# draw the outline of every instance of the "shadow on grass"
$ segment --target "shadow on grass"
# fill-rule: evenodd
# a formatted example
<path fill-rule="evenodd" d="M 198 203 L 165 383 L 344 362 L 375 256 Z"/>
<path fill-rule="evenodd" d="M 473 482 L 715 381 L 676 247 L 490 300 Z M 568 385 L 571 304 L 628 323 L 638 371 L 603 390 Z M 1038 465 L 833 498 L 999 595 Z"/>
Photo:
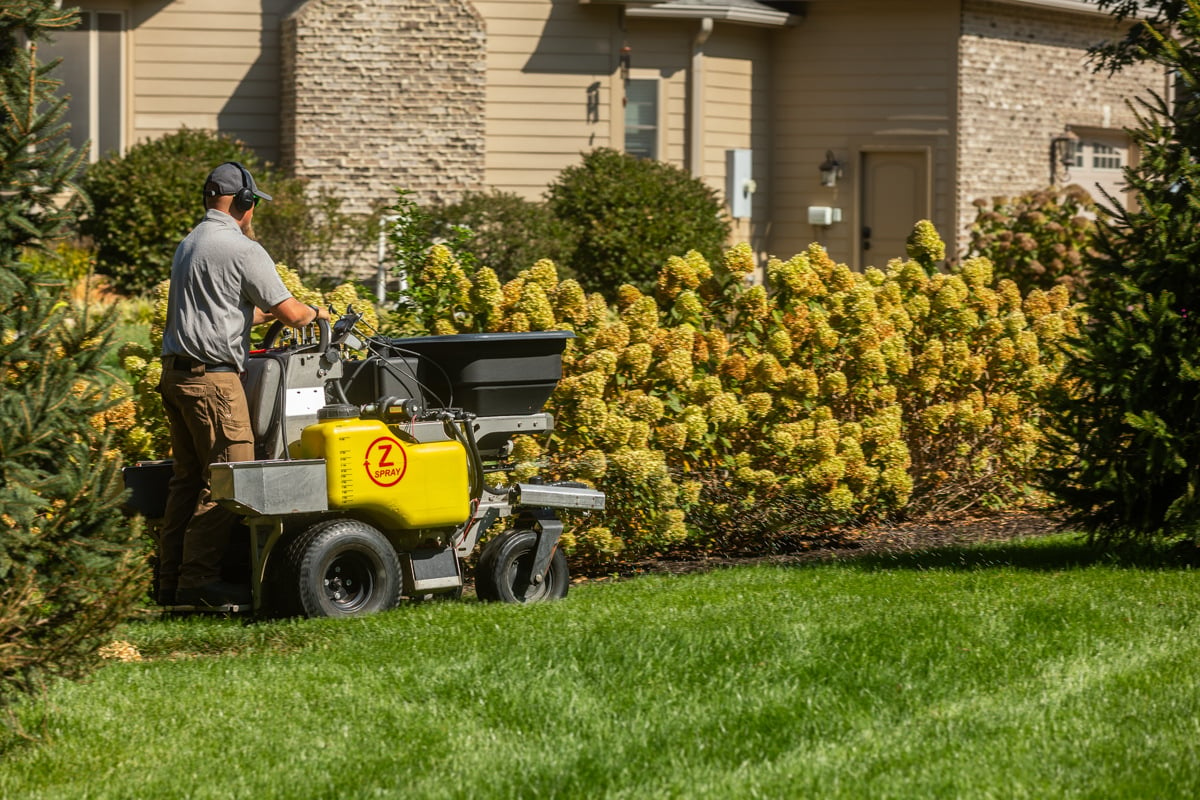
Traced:
<path fill-rule="evenodd" d="M 1118 550 L 1104 549 L 1089 543 L 1083 535 L 1060 534 L 1043 538 L 1013 540 L 1009 542 L 951 546 L 896 552 L 869 553 L 840 559 L 843 563 L 869 570 L 892 570 L 899 569 L 930 570 L 934 569 L 975 570 L 1005 567 L 1035 571 L 1060 571 L 1099 566 L 1134 569 L 1163 569 L 1186 570 L 1200 567 L 1200 549 L 1190 544 L 1185 545 L 1133 548 Z"/>

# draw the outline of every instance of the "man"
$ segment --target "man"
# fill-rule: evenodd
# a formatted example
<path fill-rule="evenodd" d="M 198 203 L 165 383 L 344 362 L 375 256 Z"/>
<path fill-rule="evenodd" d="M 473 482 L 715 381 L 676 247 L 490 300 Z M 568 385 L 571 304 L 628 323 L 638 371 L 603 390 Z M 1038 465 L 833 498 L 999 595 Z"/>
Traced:
<path fill-rule="evenodd" d="M 162 352 L 163 370 L 160 390 L 170 429 L 174 465 L 159 548 L 159 603 L 168 604 L 240 605 L 252 601 L 249 586 L 222 581 L 221 564 L 228 548 L 236 515 L 212 501 L 209 464 L 253 460 L 254 450 L 249 412 L 242 382 L 252 325 L 274 319 L 296 328 L 330 317 L 328 311 L 301 303 L 292 296 L 276 272 L 273 260 L 252 237 L 252 221 L 257 203 L 272 198 L 258 189 L 251 174 L 240 163 L 228 162 L 215 167 L 203 185 L 205 217 L 179 245 L 174 255 Z"/>

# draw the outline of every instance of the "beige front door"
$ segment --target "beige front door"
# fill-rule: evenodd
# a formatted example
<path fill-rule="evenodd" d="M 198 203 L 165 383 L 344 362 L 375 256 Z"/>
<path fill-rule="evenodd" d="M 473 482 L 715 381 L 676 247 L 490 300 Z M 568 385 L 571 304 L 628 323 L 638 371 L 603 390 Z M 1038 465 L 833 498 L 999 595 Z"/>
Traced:
<path fill-rule="evenodd" d="M 906 240 L 916 222 L 930 217 L 928 153 L 924 151 L 871 151 L 862 153 L 862 214 L 860 232 L 859 267 L 885 267 L 889 259 L 906 257 Z"/>

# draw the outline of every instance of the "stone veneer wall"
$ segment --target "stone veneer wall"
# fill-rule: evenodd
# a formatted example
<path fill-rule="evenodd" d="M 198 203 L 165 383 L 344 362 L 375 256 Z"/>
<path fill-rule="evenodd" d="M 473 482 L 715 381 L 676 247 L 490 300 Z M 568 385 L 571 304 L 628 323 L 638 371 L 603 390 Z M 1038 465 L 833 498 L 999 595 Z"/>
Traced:
<path fill-rule="evenodd" d="M 394 199 L 396 187 L 414 191 L 418 203 L 456 200 L 465 190 L 481 188 L 485 173 L 486 25 L 469 0 L 308 0 L 284 20 L 282 34 L 281 166 L 342 198 L 344 212 L 364 212 Z"/>
<path fill-rule="evenodd" d="M 958 176 L 958 215 L 963 244 L 970 242 L 965 232 L 975 217 L 974 199 L 1011 196 L 1050 185 L 1050 142 L 1069 125 L 1120 130 L 1135 123 L 1127 101 L 1150 90 L 1163 91 L 1163 73 L 1153 65 L 1141 65 L 1110 76 L 1093 72 L 1086 53 L 1090 45 L 1119 36 L 1114 19 L 1105 15 L 1052 11 L 979 0 L 964 0 L 960 42 Z"/>

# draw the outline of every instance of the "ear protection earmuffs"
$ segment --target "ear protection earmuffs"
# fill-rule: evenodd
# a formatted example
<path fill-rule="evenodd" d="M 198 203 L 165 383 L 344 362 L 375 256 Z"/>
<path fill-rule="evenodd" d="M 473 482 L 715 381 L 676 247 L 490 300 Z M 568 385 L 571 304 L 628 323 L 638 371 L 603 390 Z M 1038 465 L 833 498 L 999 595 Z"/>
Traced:
<path fill-rule="evenodd" d="M 233 194 L 233 205 L 236 210 L 243 212 L 247 211 L 255 205 L 256 197 L 251 185 L 252 179 L 247 170 L 241 163 L 232 161 L 227 163 L 237 167 L 242 174 L 242 187 Z M 206 187 L 204 191 L 204 204 L 207 208 L 207 199 L 219 196 L 219 192 Z"/>
<path fill-rule="evenodd" d="M 233 204 L 236 209 L 243 212 L 247 211 L 255 205 L 255 195 L 252 189 L 250 188 L 251 178 L 245 167 L 240 162 L 230 162 L 239 168 L 242 175 L 243 185 L 233 196 Z"/>

